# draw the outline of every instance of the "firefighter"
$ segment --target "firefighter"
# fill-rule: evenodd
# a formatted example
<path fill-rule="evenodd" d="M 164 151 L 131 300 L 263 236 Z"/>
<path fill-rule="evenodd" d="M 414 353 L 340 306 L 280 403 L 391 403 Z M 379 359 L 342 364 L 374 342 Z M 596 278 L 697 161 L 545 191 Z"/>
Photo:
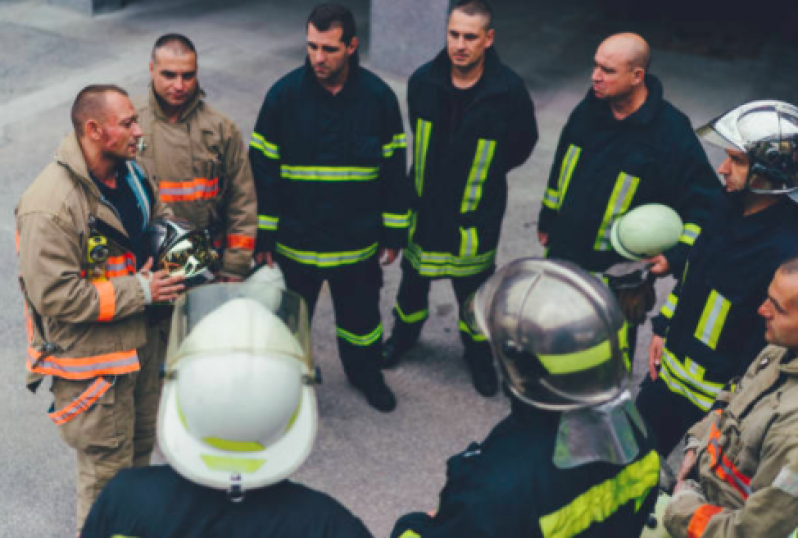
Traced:
<path fill-rule="evenodd" d="M 152 302 L 172 300 L 182 288 L 181 277 L 168 277 L 164 271 L 151 271 L 153 261 L 136 256 L 142 247 L 142 232 L 152 218 L 169 214 L 141 167 L 134 162 L 141 133 L 135 110 L 125 91 L 113 85 L 94 85 L 84 88 L 75 99 L 71 114 L 74 132 L 63 140 L 52 163 L 38 176 L 23 195 L 16 209 L 20 275 L 29 334 L 27 386 L 34 392 L 46 376 L 51 376 L 54 401 L 49 417 L 58 427 L 62 439 L 77 452 L 77 527 L 79 532 L 90 507 L 105 483 L 122 468 L 148 466 L 155 439 L 155 423 L 159 389 L 157 360 L 145 351 L 145 307 Z"/>
<path fill-rule="evenodd" d="M 379 368 L 382 347 L 382 327 L 379 304 L 382 275 L 380 264 L 392 263 L 406 243 L 410 218 L 409 205 L 412 189 L 405 175 L 405 138 L 398 102 L 392 90 L 379 78 L 359 65 L 356 29 L 352 12 L 338 4 L 320 4 L 313 9 L 307 21 L 307 57 L 305 65 L 282 77 L 267 93 L 250 142 L 250 155 L 257 188 L 259 220 L 256 258 L 271 265 L 278 260 L 289 288 L 302 296 L 313 312 L 323 282 L 328 282 L 335 312 L 338 347 L 348 381 L 365 396 L 368 403 L 381 412 L 393 411 L 397 403 Z"/>
<path fill-rule="evenodd" d="M 758 313 L 765 319 L 765 340 L 769 343 L 751 363 L 742 379 L 736 382 L 733 394 L 724 393 L 717 401 L 719 407 L 690 429 L 687 436 L 687 449 L 674 494 L 665 511 L 664 523 L 672 538 L 719 538 L 792 536 L 798 524 L 798 438 L 795 434 L 798 422 L 798 359 L 798 258 L 793 258 L 779 266 Z"/>
<path fill-rule="evenodd" d="M 415 72 L 408 82 L 408 109 L 415 140 L 411 175 L 417 196 L 409 245 L 402 261 L 402 277 L 394 310 L 395 325 L 385 348 L 384 367 L 393 367 L 417 341 L 428 314 L 428 298 L 431 281 L 449 278 L 460 307 L 458 326 L 465 351 L 463 357 L 470 370 L 475 389 L 485 397 L 495 394 L 498 387 L 488 345 L 481 336 L 470 332 L 463 320 L 463 303 L 493 272 L 501 227 L 507 201 L 507 173 L 524 163 L 531 153 L 538 137 L 534 108 L 524 81 L 501 61 L 493 45 L 495 34 L 492 24 L 492 9 L 485 0 L 460 0 L 449 15 L 445 50 Z"/>
<path fill-rule="evenodd" d="M 447 482 L 440 495 L 439 507 L 434 515 L 411 513 L 397 520 L 391 538 L 453 538 L 467 536 L 514 538 L 567 536 L 602 537 L 638 537 L 655 501 L 661 461 L 628 392 L 629 365 L 624 318 L 611 292 L 599 280 L 568 262 L 521 258 L 501 269 L 478 290 L 472 302 L 474 322 L 469 325 L 488 336 L 511 401 L 511 414 L 495 428 L 482 444 L 474 443 L 447 462 Z"/>
<path fill-rule="evenodd" d="M 777 267 L 784 261 L 798 254 L 798 206 L 788 193 L 798 188 L 798 108 L 779 101 L 755 101 L 737 107 L 696 130 L 701 138 L 725 149 L 725 158 L 717 170 L 725 185 L 725 195 L 717 198 L 714 210 L 690 251 L 687 268 L 653 324 L 654 333 L 649 350 L 649 370 L 636 401 L 641 413 L 654 430 L 659 452 L 665 456 L 677 445 L 689 427 L 704 416 L 727 382 L 745 372 L 751 359 L 764 345 L 764 320 L 757 315 L 757 309 L 767 295 L 767 288 Z"/>
<path fill-rule="evenodd" d="M 595 55 L 591 89 L 571 114 L 562 131 L 539 214 L 538 235 L 547 257 L 569 260 L 592 272 L 602 273 L 623 259 L 611 246 L 611 228 L 616 219 L 637 206 L 652 203 L 664 204 L 676 210 L 684 223 L 684 231 L 677 246 L 651 259 L 653 274 L 681 274 L 689 249 L 700 231 L 713 197 L 719 190 L 706 156 L 685 115 L 664 99 L 662 85 L 657 77 L 649 73 L 650 48 L 640 35 L 624 33 L 611 36 L 602 42 Z M 637 323 L 630 326 L 630 345 L 634 353 Z"/>
<path fill-rule="evenodd" d="M 158 420 L 158 442 L 169 465 L 125 471 L 109 483 L 93 507 L 83 531 L 83 538 L 106 538 L 117 536 L 236 538 L 372 538 L 362 522 L 332 498 L 288 479 L 309 457 L 317 430 L 318 414 L 313 385 L 317 379 L 310 360 L 306 309 L 299 297 L 266 284 L 249 282 L 202 287 L 181 298 L 176 306 L 176 326 L 172 333 L 166 378 Z"/>

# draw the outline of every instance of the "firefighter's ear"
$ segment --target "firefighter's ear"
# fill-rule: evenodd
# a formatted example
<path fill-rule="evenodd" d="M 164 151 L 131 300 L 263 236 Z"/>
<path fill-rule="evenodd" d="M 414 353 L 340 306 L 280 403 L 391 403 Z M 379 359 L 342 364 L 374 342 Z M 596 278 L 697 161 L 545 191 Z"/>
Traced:
<path fill-rule="evenodd" d="M 94 141 L 99 141 L 102 137 L 102 126 L 98 120 L 94 119 L 88 119 L 84 124 L 84 135 L 88 138 Z"/>
<path fill-rule="evenodd" d="M 353 36 L 350 42 L 347 46 L 347 52 L 349 56 L 353 55 L 357 49 L 359 42 L 357 36 Z"/>

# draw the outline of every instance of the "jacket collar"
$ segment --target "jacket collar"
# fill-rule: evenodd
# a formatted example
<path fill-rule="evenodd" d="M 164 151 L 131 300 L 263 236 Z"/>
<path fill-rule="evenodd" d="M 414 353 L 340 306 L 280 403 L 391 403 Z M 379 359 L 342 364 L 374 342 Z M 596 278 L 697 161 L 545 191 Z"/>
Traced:
<path fill-rule="evenodd" d="M 585 101 L 595 116 L 602 121 L 617 123 L 623 123 L 627 125 L 634 125 L 645 126 L 653 122 L 663 105 L 664 101 L 662 84 L 656 76 L 647 73 L 644 80 L 648 93 L 646 100 L 640 108 L 623 120 L 618 120 L 614 117 L 607 101 L 599 99 L 594 95 L 592 88 L 588 90 Z"/>
<path fill-rule="evenodd" d="M 74 178 L 86 189 L 99 198 L 102 198 L 100 191 L 90 176 L 89 170 L 81 149 L 76 133 L 73 132 L 65 137 L 60 144 L 56 152 L 56 161 L 69 170 Z"/>
<path fill-rule="evenodd" d="M 199 86 L 194 96 L 187 104 L 182 111 L 179 121 L 181 122 L 186 120 L 194 111 L 199 105 L 205 97 L 205 93 Z M 163 111 L 160 101 L 154 90 L 152 83 L 149 83 L 149 104 L 157 119 L 164 121 L 168 120 Z"/>
<path fill-rule="evenodd" d="M 360 71 L 359 50 L 356 50 L 354 55 L 349 58 L 349 71 L 348 76 L 341 91 L 335 97 L 347 96 L 351 93 L 354 83 L 360 75 Z M 306 56 L 304 67 L 305 80 L 308 85 L 315 90 L 320 92 L 324 95 L 328 95 L 332 96 L 332 94 L 320 85 L 314 73 L 308 57 Z"/>
<path fill-rule="evenodd" d="M 793 377 L 798 377 L 798 358 L 796 357 L 797 353 L 784 348 L 780 348 L 783 350 L 780 356 L 776 360 L 780 363 L 779 368 L 781 372 Z"/>
<path fill-rule="evenodd" d="M 509 84 L 502 70 L 503 65 L 494 46 L 485 50 L 485 68 L 479 83 L 478 81 L 477 97 L 483 97 L 487 95 L 498 93 L 503 93 L 509 90 Z M 447 91 L 451 91 L 452 86 L 451 81 L 451 70 L 452 64 L 445 47 L 431 62 L 431 73 L 433 82 L 443 88 Z"/>

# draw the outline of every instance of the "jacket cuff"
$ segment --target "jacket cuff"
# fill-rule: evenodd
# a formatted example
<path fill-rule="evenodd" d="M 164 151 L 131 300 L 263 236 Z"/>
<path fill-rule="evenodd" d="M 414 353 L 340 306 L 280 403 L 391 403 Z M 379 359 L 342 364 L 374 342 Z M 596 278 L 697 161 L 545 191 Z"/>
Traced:
<path fill-rule="evenodd" d="M 698 492 L 689 487 L 685 487 L 678 493 L 672 497 L 666 509 L 663 519 L 663 523 L 672 538 L 687 538 L 692 519 L 698 510 L 704 506 L 708 506 L 704 497 Z"/>
<path fill-rule="evenodd" d="M 381 247 L 393 249 L 402 249 L 407 246 L 408 240 L 409 230 L 405 228 L 393 229 L 395 228 L 383 228 L 381 244 Z"/>
<path fill-rule="evenodd" d="M 397 522 L 389 538 L 406 538 L 415 537 L 423 534 L 422 530 L 429 525 L 432 520 L 430 516 L 422 512 L 414 512 L 402 516 Z"/>
<path fill-rule="evenodd" d="M 260 228 L 257 233 L 255 252 L 273 252 L 275 247 L 276 237 L 276 233 L 273 231 L 262 230 Z"/>
<path fill-rule="evenodd" d="M 243 277 L 247 275 L 251 269 L 253 261 L 252 251 L 239 249 L 231 249 L 227 248 L 224 252 L 222 260 L 222 266 L 220 272 L 228 276 Z"/>
<path fill-rule="evenodd" d="M 145 304 L 148 305 L 152 304 L 152 297 L 149 284 L 152 277 L 152 273 L 147 273 L 146 276 L 141 273 L 136 273 L 135 275 L 141 287 L 145 300 Z"/>
<path fill-rule="evenodd" d="M 549 233 L 555 221 L 557 216 L 557 212 L 549 208 L 542 206 L 539 214 L 538 223 L 538 232 L 545 233 Z"/>
<path fill-rule="evenodd" d="M 669 323 L 669 319 L 661 314 L 659 314 L 651 319 L 652 330 L 653 334 L 664 338 L 666 336 Z"/>
<path fill-rule="evenodd" d="M 678 279 L 682 276 L 685 265 L 689 254 L 690 246 L 684 243 L 678 243 L 677 245 L 663 254 L 668 262 L 671 275 Z"/>

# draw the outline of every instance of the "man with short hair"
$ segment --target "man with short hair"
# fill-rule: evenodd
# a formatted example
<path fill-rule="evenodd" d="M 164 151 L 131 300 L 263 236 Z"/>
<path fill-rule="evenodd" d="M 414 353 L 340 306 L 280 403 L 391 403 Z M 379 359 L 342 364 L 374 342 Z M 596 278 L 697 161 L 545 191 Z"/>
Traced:
<path fill-rule="evenodd" d="M 493 46 L 494 36 L 491 7 L 485 0 L 460 0 L 449 15 L 445 50 L 414 73 L 408 83 L 408 102 L 410 121 L 415 137 L 414 158 L 411 174 L 418 198 L 413 218 L 410 242 L 402 262 L 402 278 L 394 310 L 395 323 L 391 337 L 386 343 L 384 367 L 394 366 L 416 342 L 428 315 L 428 298 L 431 281 L 450 278 L 460 308 L 458 326 L 465 349 L 464 358 L 471 371 L 474 386 L 481 395 L 490 396 L 496 393 L 498 386 L 488 346 L 483 337 L 470 332 L 463 318 L 464 301 L 493 273 L 498 242 L 507 201 L 507 173 L 529 157 L 538 137 L 534 108 L 524 81 L 501 61 Z"/>
<path fill-rule="evenodd" d="M 16 209 L 20 277 L 29 329 L 28 386 L 34 392 L 46 375 L 52 376 L 53 407 L 49 415 L 65 442 L 77 451 L 77 527 L 79 532 L 92 503 L 106 482 L 122 468 L 148 465 L 155 439 L 155 423 L 159 389 L 157 360 L 145 351 L 145 307 L 152 302 L 173 300 L 182 288 L 181 277 L 170 277 L 163 271 L 151 272 L 152 260 L 141 259 L 143 230 L 152 219 L 169 213 L 141 168 L 134 161 L 141 132 L 135 110 L 125 91 L 113 85 L 92 85 L 80 91 L 71 110 L 75 133 L 64 138 L 54 160 L 24 193 Z"/>
<path fill-rule="evenodd" d="M 382 345 L 382 326 L 379 309 L 382 274 L 379 262 L 391 264 L 407 241 L 411 187 L 405 175 L 405 137 L 398 103 L 392 90 L 374 74 L 359 65 L 355 21 L 350 10 L 338 4 L 316 5 L 306 22 L 308 56 L 304 66 L 283 77 L 267 93 L 250 142 L 250 155 L 257 188 L 259 217 L 256 259 L 270 265 L 278 260 L 289 288 L 303 296 L 312 313 L 323 282 L 329 283 L 336 318 L 338 347 L 347 377 L 374 408 L 387 413 L 395 408 L 396 401 L 379 368 Z"/>
<path fill-rule="evenodd" d="M 662 85 L 657 77 L 649 73 L 650 49 L 645 40 L 637 34 L 623 33 L 611 36 L 603 41 L 596 52 L 591 87 L 586 96 L 573 111 L 562 131 L 539 216 L 538 235 L 548 257 L 569 260 L 594 273 L 602 273 L 615 264 L 626 260 L 612 249 L 610 234 L 613 222 L 633 208 L 650 203 L 660 203 L 677 210 L 684 223 L 684 231 L 677 246 L 650 260 L 653 274 L 681 274 L 690 247 L 699 233 L 713 196 L 719 191 L 714 174 L 686 116 L 664 99 Z M 630 335 L 633 350 L 635 325 Z"/>
<path fill-rule="evenodd" d="M 239 130 L 232 121 L 206 103 L 204 91 L 199 87 L 197 53 L 193 43 L 185 36 L 178 34 L 166 34 L 158 38 L 153 48 L 149 67 L 151 82 L 149 95 L 135 100 L 143 133 L 138 158 L 147 167 L 159 189 L 162 200 L 170 206 L 177 217 L 186 219 L 198 228 L 210 230 L 214 246 L 221 254 L 220 280 L 233 281 L 243 279 L 251 270 L 257 222 L 257 212 L 254 184 L 245 146 Z"/>
<path fill-rule="evenodd" d="M 769 287 L 766 299 L 758 311 L 765 321 L 765 338 L 768 344 L 751 364 L 729 398 L 719 398 L 717 406 L 724 407 L 711 413 L 688 432 L 687 449 L 674 494 L 667 507 L 664 518 L 665 527 L 673 538 L 729 538 L 763 536 L 789 536 L 798 526 L 798 437 L 795 433 L 798 425 L 798 305 L 798 257 L 780 265 Z"/>

